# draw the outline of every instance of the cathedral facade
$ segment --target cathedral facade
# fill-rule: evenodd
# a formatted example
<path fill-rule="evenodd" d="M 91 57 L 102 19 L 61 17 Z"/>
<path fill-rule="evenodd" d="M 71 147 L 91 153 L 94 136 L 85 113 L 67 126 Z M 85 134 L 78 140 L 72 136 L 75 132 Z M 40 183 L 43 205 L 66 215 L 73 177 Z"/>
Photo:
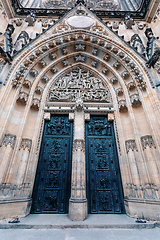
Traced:
<path fill-rule="evenodd" d="M 160 220 L 160 96 L 159 90 L 160 82 L 160 42 L 159 38 L 160 8 L 159 1 L 145 1 L 141 0 L 133 1 L 118 0 L 112 1 L 50 1 L 0 0 L 0 7 L 0 123 L 0 219 L 8 219 L 26 216 L 31 213 L 38 214 L 68 214 L 71 220 L 85 220 L 89 214 L 120 214 L 125 213 L 130 216 L 152 220 Z"/>

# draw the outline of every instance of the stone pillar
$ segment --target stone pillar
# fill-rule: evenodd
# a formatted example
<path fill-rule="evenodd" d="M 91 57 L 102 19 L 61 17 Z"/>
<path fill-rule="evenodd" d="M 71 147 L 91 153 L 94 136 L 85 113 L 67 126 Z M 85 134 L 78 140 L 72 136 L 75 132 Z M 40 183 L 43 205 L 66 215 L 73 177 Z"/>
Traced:
<path fill-rule="evenodd" d="M 83 101 L 79 98 L 76 103 L 76 107 L 74 117 L 74 136 L 73 141 L 72 162 L 72 168 L 71 189 L 71 196 L 69 202 L 69 218 L 74 221 L 81 221 L 86 219 L 87 217 L 88 212 L 87 208 L 86 189 L 86 172 L 85 151 L 85 120 L 83 106 Z"/>

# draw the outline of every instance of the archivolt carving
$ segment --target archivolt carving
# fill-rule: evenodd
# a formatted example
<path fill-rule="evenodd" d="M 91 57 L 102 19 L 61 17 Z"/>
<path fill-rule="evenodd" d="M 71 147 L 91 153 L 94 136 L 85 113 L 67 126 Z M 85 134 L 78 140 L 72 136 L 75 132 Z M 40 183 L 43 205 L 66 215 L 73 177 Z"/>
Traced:
<path fill-rule="evenodd" d="M 138 94 L 134 94 L 130 96 L 131 100 L 132 107 L 137 107 L 141 105 L 141 102 Z"/>
<path fill-rule="evenodd" d="M 125 100 L 121 100 L 118 102 L 119 108 L 120 113 L 121 112 L 125 112 L 128 111 L 127 105 Z"/>
<path fill-rule="evenodd" d="M 26 105 L 26 102 L 27 104 L 29 94 L 26 92 L 22 90 L 20 90 L 19 95 L 17 99 L 17 102 L 23 104 L 21 105 Z"/>

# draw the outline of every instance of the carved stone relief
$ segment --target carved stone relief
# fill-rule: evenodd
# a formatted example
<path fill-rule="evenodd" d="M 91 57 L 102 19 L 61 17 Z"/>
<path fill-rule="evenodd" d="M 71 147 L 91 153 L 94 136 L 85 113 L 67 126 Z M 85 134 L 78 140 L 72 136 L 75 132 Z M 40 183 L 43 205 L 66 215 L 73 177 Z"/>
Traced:
<path fill-rule="evenodd" d="M 132 107 L 137 107 L 141 105 L 141 102 L 138 94 L 134 94 L 130 96 L 131 100 Z"/>
<path fill-rule="evenodd" d="M 30 81 L 26 79 L 25 79 L 22 85 L 26 88 L 30 89 L 31 85 L 32 85 Z"/>
<path fill-rule="evenodd" d="M 110 81 L 112 84 L 116 84 L 118 81 L 118 80 L 114 75 L 110 80 Z"/>
<path fill-rule="evenodd" d="M 125 112 L 128 111 L 127 105 L 125 100 L 121 100 L 118 102 L 119 108 L 120 113 L 121 112 Z"/>
<path fill-rule="evenodd" d="M 122 88 L 118 88 L 117 90 L 116 88 L 116 92 L 118 96 L 122 96 L 123 94 L 123 89 Z"/>
<path fill-rule="evenodd" d="M 32 101 L 31 105 L 31 109 L 38 111 L 40 106 L 40 99 L 36 98 L 33 98 Z"/>
<path fill-rule="evenodd" d="M 30 75 L 34 77 L 36 77 L 38 75 L 38 71 L 35 69 L 31 69 L 30 71 Z"/>
<path fill-rule="evenodd" d="M 73 142 L 73 152 L 80 150 L 81 151 L 85 152 L 85 143 L 83 139 L 75 139 Z"/>
<path fill-rule="evenodd" d="M 15 144 L 16 139 L 16 135 L 10 134 L 5 134 L 2 140 L 0 147 L 4 146 L 8 146 L 9 144 L 13 149 Z"/>
<path fill-rule="evenodd" d="M 45 75 L 44 74 L 41 78 L 41 81 L 45 83 L 47 83 L 49 81 L 49 77 Z"/>
<path fill-rule="evenodd" d="M 129 139 L 131 140 L 128 140 L 125 142 L 127 154 L 130 150 L 134 151 L 138 151 L 136 143 L 134 139 Z"/>
<path fill-rule="evenodd" d="M 42 95 L 43 89 L 43 88 L 39 86 L 37 86 L 35 90 L 36 93 L 40 95 L 41 93 Z"/>
<path fill-rule="evenodd" d="M 32 140 L 27 138 L 23 138 L 21 142 L 20 149 L 26 150 L 24 149 L 27 149 L 30 153 L 32 142 Z"/>
<path fill-rule="evenodd" d="M 82 43 L 77 43 L 75 46 L 75 50 L 78 51 L 84 51 L 85 49 L 85 45 Z"/>
<path fill-rule="evenodd" d="M 86 58 L 87 57 L 81 54 L 78 54 L 74 56 L 75 60 L 75 62 L 85 62 Z"/>
<path fill-rule="evenodd" d="M 146 136 L 142 136 L 141 139 L 142 147 L 144 151 L 147 147 L 148 146 L 149 148 L 153 148 L 151 147 L 156 148 L 156 146 L 154 142 L 153 137 L 150 135 L 144 135 Z"/>
<path fill-rule="evenodd" d="M 43 59 L 38 62 L 41 67 L 44 68 L 47 64 Z"/>
<path fill-rule="evenodd" d="M 57 55 L 53 52 L 49 54 L 49 58 L 52 60 L 55 60 L 57 56 L 55 56 Z"/>
<path fill-rule="evenodd" d="M 87 70 L 84 68 L 82 69 L 77 67 L 67 74 L 66 75 L 55 80 L 54 84 L 49 94 L 49 101 L 72 101 L 70 102 L 76 101 L 76 100 L 79 96 L 81 97 L 83 101 L 90 101 L 111 102 L 109 90 L 104 86 L 104 84 L 100 78 L 94 76 L 92 72 L 92 71 Z"/>
<path fill-rule="evenodd" d="M 17 102 L 23 104 L 21 105 L 26 105 L 26 102 L 27 104 L 29 94 L 27 92 L 20 90 L 19 95 L 17 99 Z"/>

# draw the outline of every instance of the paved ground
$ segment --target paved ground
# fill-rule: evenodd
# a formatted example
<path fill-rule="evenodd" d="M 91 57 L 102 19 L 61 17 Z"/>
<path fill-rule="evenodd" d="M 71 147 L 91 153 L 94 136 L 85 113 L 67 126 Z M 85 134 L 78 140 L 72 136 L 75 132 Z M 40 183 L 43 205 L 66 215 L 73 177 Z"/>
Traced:
<path fill-rule="evenodd" d="M 136 219 L 128 217 L 127 215 L 89 215 L 88 219 L 84 221 L 78 222 L 74 222 L 68 219 L 68 215 L 46 215 L 29 215 L 28 217 L 20 219 L 20 223 L 16 224 L 15 223 L 1 222 L 0 225 L 0 240 L 64 240 L 160 240 L 160 228 L 153 222 L 142 223 L 140 224 L 135 222 Z"/>
<path fill-rule="evenodd" d="M 12 229 L 0 230 L 0 239 L 3 240 L 159 240 L 160 238 L 160 228 L 156 228 L 154 229 L 36 229 L 38 230 L 32 229 L 28 230 L 24 229 Z"/>

